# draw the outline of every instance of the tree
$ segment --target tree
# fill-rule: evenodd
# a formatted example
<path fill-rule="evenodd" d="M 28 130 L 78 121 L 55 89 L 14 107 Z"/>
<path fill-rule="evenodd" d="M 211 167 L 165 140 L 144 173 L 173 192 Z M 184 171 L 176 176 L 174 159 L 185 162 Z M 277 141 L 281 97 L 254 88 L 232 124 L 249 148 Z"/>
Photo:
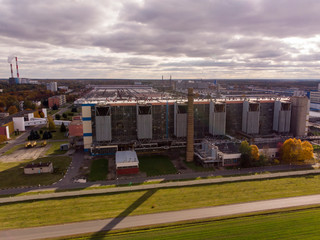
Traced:
<path fill-rule="evenodd" d="M 50 131 L 54 131 L 56 127 L 52 117 L 50 116 L 48 116 L 48 127 Z"/>
<path fill-rule="evenodd" d="M 251 165 L 251 148 L 248 142 L 246 141 L 242 141 L 240 146 L 239 148 L 240 154 L 241 152 L 240 165 L 242 167 L 250 167 Z"/>
<path fill-rule="evenodd" d="M 71 113 L 72 112 L 77 112 L 77 108 L 76 107 L 72 107 Z"/>
<path fill-rule="evenodd" d="M 259 159 L 259 150 L 257 146 L 255 145 L 250 145 L 251 150 L 250 152 L 250 156 L 252 160 L 258 161 Z"/>
<path fill-rule="evenodd" d="M 44 118 L 45 116 L 43 112 L 41 111 L 39 111 L 39 114 L 41 118 Z"/>
<path fill-rule="evenodd" d="M 307 162 L 313 159 L 313 148 L 311 144 L 307 141 L 301 142 L 301 139 L 291 138 L 285 141 L 282 146 L 280 150 L 281 154 L 281 161 L 287 163 L 292 163 L 296 164 L 303 163 Z"/>
<path fill-rule="evenodd" d="M 67 128 L 66 130 L 66 127 L 62 121 L 62 123 L 60 128 L 60 132 L 66 132 Z"/>
<path fill-rule="evenodd" d="M 52 108 L 52 110 L 58 110 L 58 107 L 55 103 Z"/>
<path fill-rule="evenodd" d="M 239 150 L 241 154 L 247 154 L 249 155 L 251 151 L 251 148 L 248 142 L 245 140 L 246 141 L 242 141 L 240 146 Z"/>
<path fill-rule="evenodd" d="M 60 114 L 56 114 L 55 117 L 56 120 L 60 120 L 61 119 L 61 115 Z"/>
<path fill-rule="evenodd" d="M 10 115 L 14 114 L 18 112 L 18 110 L 16 106 L 13 105 L 8 108 L 8 112 Z"/>

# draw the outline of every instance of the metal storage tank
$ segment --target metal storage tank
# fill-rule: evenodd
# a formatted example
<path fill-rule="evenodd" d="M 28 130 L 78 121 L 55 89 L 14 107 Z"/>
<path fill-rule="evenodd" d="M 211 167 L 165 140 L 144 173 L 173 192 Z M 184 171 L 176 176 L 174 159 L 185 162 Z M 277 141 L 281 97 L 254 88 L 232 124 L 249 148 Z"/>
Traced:
<path fill-rule="evenodd" d="M 174 135 L 177 137 L 186 137 L 187 135 L 187 105 L 185 104 L 180 103 L 175 103 L 174 106 Z"/>
<path fill-rule="evenodd" d="M 222 102 L 212 102 L 211 100 L 210 104 L 209 117 L 209 133 L 213 135 L 225 135 L 226 127 L 226 103 Z"/>
<path fill-rule="evenodd" d="M 96 106 L 95 109 L 95 123 L 96 137 L 96 141 L 110 141 L 112 140 L 112 136 L 111 131 L 112 131 L 111 126 L 111 107 L 109 106 Z"/>
<path fill-rule="evenodd" d="M 306 136 L 308 132 L 308 128 L 309 112 L 310 102 L 308 98 L 304 97 L 295 96 L 291 98 L 292 107 L 291 114 L 291 132 L 292 132 L 294 136 Z"/>
<path fill-rule="evenodd" d="M 242 123 L 242 131 L 248 134 L 258 134 L 259 132 L 259 125 L 260 107 L 260 103 L 258 102 L 248 101 L 244 101 L 243 104 Z"/>
<path fill-rule="evenodd" d="M 290 102 L 280 101 L 275 101 L 274 106 L 274 111 L 273 126 L 273 130 L 278 132 L 285 133 L 289 132 L 290 131 L 291 111 L 291 104 Z"/>
<path fill-rule="evenodd" d="M 137 109 L 136 107 L 137 113 L 137 135 L 138 139 L 152 139 L 152 108 L 151 104 L 147 105 L 137 105 Z"/>

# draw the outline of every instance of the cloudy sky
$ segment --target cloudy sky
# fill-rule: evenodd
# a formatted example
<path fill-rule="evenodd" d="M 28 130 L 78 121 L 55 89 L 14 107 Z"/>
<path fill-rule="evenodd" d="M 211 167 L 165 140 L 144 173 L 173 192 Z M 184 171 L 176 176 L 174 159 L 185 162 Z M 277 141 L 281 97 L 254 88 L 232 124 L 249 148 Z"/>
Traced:
<path fill-rule="evenodd" d="M 93 0 L 0 0 L 0 78 L 6 78 L 10 76 L 8 56 L 18 56 L 20 77 L 37 78 L 143 78 L 161 79 L 162 74 L 167 79 L 171 74 L 173 79 L 190 78 L 210 79 L 215 78 L 281 78 L 320 79 L 320 0 L 144 0 Z"/>

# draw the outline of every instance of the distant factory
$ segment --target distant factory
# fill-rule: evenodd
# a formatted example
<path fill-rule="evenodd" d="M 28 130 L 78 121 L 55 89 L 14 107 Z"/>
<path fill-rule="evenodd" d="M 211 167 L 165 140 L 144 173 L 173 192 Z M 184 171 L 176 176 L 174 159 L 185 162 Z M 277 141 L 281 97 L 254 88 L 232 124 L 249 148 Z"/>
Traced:
<path fill-rule="evenodd" d="M 276 98 L 248 98 L 200 99 L 194 97 L 191 90 L 188 98 L 176 98 L 166 94 L 154 91 L 151 87 L 135 86 L 114 86 L 110 87 L 100 86 L 91 91 L 85 98 L 79 99 L 75 103 L 82 106 L 84 150 L 96 154 L 106 154 L 126 146 L 133 146 L 141 149 L 151 147 L 171 148 L 182 144 L 186 147 L 189 138 L 191 145 L 201 142 L 205 138 L 223 139 L 227 135 L 235 136 L 237 135 L 261 138 L 265 136 L 278 135 L 303 136 L 307 135 L 307 125 L 309 110 L 309 101 L 307 97 Z"/>
<path fill-rule="evenodd" d="M 11 76 L 9 79 L 9 84 L 39 84 L 39 82 L 35 80 L 33 80 L 26 78 L 20 78 L 18 63 L 18 57 L 16 56 L 9 56 L 8 59 L 8 63 L 10 64 L 10 68 Z M 15 60 L 16 70 L 16 77 L 14 77 L 13 68 L 13 63 L 12 65 L 13 60 Z"/>

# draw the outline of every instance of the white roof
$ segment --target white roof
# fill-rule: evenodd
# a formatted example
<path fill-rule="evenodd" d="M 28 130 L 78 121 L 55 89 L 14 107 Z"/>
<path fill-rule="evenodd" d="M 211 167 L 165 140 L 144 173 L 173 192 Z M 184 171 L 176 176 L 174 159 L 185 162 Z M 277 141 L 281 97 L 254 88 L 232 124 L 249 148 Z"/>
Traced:
<path fill-rule="evenodd" d="M 135 151 L 117 151 L 116 154 L 116 165 L 117 167 L 122 166 L 137 166 L 139 163 L 137 155 Z"/>

